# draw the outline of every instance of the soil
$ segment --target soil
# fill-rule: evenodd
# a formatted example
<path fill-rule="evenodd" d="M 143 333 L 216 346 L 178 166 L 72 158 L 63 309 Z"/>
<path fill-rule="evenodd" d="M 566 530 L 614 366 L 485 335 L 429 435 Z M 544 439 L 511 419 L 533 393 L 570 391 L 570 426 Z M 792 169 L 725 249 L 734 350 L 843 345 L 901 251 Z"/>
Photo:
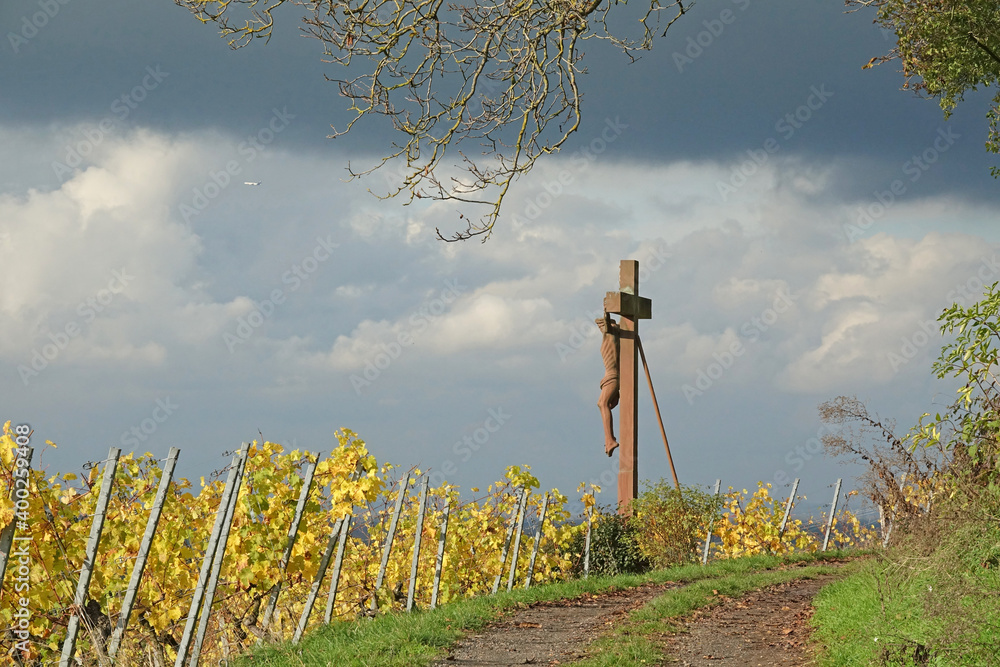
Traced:
<path fill-rule="evenodd" d="M 685 630 L 682 634 L 666 635 L 661 639 L 668 657 L 662 665 L 671 666 L 802 666 L 814 664 L 814 654 L 809 639 L 812 610 L 811 600 L 819 590 L 837 575 L 825 575 L 816 579 L 793 581 L 751 593 L 737 599 L 723 598 L 722 604 L 694 612 L 681 623 Z M 528 664 L 551 665 L 571 663 L 586 656 L 588 644 L 623 619 L 626 614 L 666 591 L 682 584 L 667 583 L 561 601 L 535 604 L 518 611 L 508 618 L 460 641 L 436 667 L 464 666 L 471 667 L 505 667 Z"/>
<path fill-rule="evenodd" d="M 812 599 L 821 588 L 835 579 L 837 575 L 824 575 L 812 580 L 796 580 L 748 594 L 738 599 L 729 600 L 718 606 L 697 611 L 684 621 L 685 633 L 671 636 L 666 641 L 667 665 L 689 667 L 738 666 L 742 667 L 803 666 L 815 664 L 814 648 L 809 640 L 811 629 L 809 622 L 813 612 Z"/>
<path fill-rule="evenodd" d="M 670 588 L 678 588 L 680 584 L 650 585 L 598 595 L 587 594 L 575 599 L 533 604 L 506 619 L 460 641 L 451 651 L 446 660 L 436 663 L 435 667 L 467 666 L 472 667 L 504 667 L 529 664 L 552 665 L 570 663 L 585 656 L 588 643 L 607 631 L 627 614 Z"/>

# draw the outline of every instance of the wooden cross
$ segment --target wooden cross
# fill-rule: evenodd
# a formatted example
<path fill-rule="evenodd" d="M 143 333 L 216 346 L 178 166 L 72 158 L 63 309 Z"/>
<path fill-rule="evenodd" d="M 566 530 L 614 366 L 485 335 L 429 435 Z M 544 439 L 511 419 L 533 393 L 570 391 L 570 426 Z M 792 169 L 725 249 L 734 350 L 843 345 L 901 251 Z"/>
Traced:
<path fill-rule="evenodd" d="M 604 312 L 620 314 L 620 356 L 619 365 L 620 378 L 618 506 L 620 515 L 631 514 L 631 503 L 638 495 L 637 447 L 638 425 L 637 403 L 638 383 L 638 363 L 639 357 L 636 342 L 638 331 L 638 319 L 651 319 L 651 299 L 638 296 L 639 286 L 639 269 L 637 260 L 621 260 L 620 265 L 620 288 L 618 292 L 607 292 L 604 301 Z"/>

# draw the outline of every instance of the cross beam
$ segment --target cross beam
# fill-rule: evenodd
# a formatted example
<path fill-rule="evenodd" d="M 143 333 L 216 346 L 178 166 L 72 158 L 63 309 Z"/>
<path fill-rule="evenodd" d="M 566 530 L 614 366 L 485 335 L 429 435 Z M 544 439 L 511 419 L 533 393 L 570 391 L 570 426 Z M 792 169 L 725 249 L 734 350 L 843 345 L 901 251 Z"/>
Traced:
<path fill-rule="evenodd" d="M 637 405 L 638 381 L 638 354 L 636 340 L 639 319 L 652 319 L 651 299 L 639 296 L 639 269 L 637 260 L 621 260 L 620 265 L 620 288 L 618 292 L 607 292 L 604 301 L 604 311 L 620 315 L 620 381 L 618 506 L 620 514 L 627 515 L 631 513 L 631 503 L 638 495 L 637 447 L 638 432 Z"/>

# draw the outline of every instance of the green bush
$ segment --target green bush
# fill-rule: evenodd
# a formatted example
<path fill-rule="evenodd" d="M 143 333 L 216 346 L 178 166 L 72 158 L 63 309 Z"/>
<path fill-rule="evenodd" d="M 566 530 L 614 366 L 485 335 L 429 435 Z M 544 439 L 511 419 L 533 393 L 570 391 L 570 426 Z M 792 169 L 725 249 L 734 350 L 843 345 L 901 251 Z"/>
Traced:
<path fill-rule="evenodd" d="M 606 508 L 598 508 L 591 531 L 590 574 L 601 575 L 638 574 L 649 570 L 652 564 L 643 555 L 637 544 L 637 527 L 634 522 L 613 512 Z M 573 572 L 578 576 L 583 573 L 585 538 L 585 531 L 581 531 L 574 536 L 571 550 L 582 555 Z"/>
<path fill-rule="evenodd" d="M 644 482 L 645 489 L 633 503 L 634 513 L 633 518 L 635 541 L 643 557 L 658 569 L 697 561 L 707 530 L 708 521 L 720 517 L 722 500 L 714 494 L 691 486 L 682 486 L 679 492 L 673 485 L 661 479 L 657 484 Z"/>

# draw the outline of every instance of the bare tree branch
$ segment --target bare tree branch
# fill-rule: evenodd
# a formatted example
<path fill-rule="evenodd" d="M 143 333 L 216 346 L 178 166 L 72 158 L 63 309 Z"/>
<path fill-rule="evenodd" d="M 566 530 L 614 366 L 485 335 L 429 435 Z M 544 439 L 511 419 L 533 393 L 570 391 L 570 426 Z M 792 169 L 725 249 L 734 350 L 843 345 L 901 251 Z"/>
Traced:
<path fill-rule="evenodd" d="M 582 94 L 579 87 L 583 40 L 607 39 L 634 61 L 633 51 L 649 49 L 660 30 L 660 13 L 672 12 L 663 33 L 694 5 L 684 0 L 647 0 L 638 15 L 638 29 L 633 37 L 615 34 L 607 21 L 614 5 L 616 17 L 625 7 L 614 0 L 468 0 L 463 3 L 429 0 L 174 0 L 205 22 L 216 23 L 233 48 L 241 48 L 256 38 L 269 39 L 274 25 L 274 12 L 285 5 L 301 8 L 304 33 L 322 43 L 325 62 L 343 66 L 348 73 L 342 78 L 328 77 L 349 100 L 353 118 L 331 138 L 347 133 L 365 116 L 385 116 L 399 137 L 385 156 L 366 169 L 348 168 L 353 179 L 395 163 L 400 165 L 394 185 L 379 198 L 406 196 L 406 205 L 415 199 L 448 200 L 486 208 L 477 221 L 460 214 L 467 228 L 446 238 L 438 229 L 438 238 L 449 242 L 481 236 L 484 241 L 491 235 L 513 181 L 530 170 L 541 156 L 557 152 L 580 127 Z M 460 146 L 465 142 L 478 142 L 479 157 L 473 157 Z M 461 157 L 459 166 L 444 162 L 450 148 Z M 453 165 L 462 167 L 464 175 L 445 175 Z M 242 10 L 243 19 L 234 19 L 232 13 Z"/>

